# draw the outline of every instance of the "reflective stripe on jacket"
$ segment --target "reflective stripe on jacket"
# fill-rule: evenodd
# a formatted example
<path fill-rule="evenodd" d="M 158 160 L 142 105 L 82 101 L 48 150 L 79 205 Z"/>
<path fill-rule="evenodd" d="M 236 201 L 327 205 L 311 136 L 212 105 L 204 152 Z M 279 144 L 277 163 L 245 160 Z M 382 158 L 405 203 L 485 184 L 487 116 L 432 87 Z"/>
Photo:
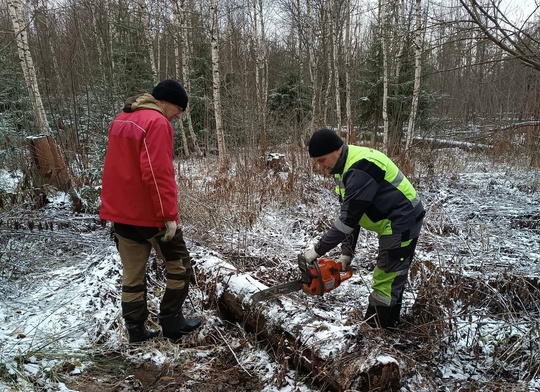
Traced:
<path fill-rule="evenodd" d="M 423 208 L 414 188 L 410 182 L 401 172 L 391 159 L 381 152 L 370 148 L 350 145 L 342 172 L 334 175 L 336 183 L 335 191 L 343 202 L 340 219 L 345 226 L 352 224 L 352 230 L 358 223 L 365 229 L 376 232 L 379 236 L 402 232 L 413 227 L 417 221 L 417 217 L 422 213 Z"/>

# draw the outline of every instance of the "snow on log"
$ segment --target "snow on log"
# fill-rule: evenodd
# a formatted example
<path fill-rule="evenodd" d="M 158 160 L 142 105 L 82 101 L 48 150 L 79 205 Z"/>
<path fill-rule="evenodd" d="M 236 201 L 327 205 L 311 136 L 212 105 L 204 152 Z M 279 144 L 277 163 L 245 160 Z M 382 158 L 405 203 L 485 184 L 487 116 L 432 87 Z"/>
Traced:
<path fill-rule="evenodd" d="M 374 391 L 398 391 L 400 384 L 400 369 L 398 361 L 392 356 L 392 350 L 385 346 L 381 339 L 364 338 L 358 335 L 358 327 L 339 323 L 339 316 L 325 318 L 325 312 L 309 305 L 305 293 L 278 296 L 274 298 L 256 303 L 251 300 L 251 295 L 267 287 L 249 274 L 239 273 L 235 267 L 217 257 L 210 256 L 197 261 L 196 267 L 199 279 L 205 287 L 211 298 L 217 302 L 220 308 L 226 316 L 241 322 L 246 328 L 271 343 L 276 353 L 283 353 L 285 358 L 295 366 L 307 371 L 315 382 L 322 386 L 323 390 L 334 391 Z"/>

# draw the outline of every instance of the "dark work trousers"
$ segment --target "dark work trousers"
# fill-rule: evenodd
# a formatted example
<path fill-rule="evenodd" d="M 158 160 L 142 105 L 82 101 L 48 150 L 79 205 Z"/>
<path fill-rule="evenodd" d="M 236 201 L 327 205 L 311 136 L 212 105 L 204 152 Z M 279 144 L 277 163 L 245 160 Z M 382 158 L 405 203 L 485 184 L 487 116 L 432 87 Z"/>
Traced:
<path fill-rule="evenodd" d="M 127 324 L 142 324 L 147 318 L 149 313 L 147 308 L 146 291 L 146 274 L 147 262 L 153 247 L 159 258 L 164 261 L 166 269 L 166 289 L 160 304 L 160 316 L 166 316 L 175 315 L 181 313 L 183 303 L 187 297 L 189 284 L 192 272 L 190 256 L 183 238 L 181 229 L 177 228 L 174 236 L 169 242 L 163 242 L 159 239 L 164 235 L 165 230 L 160 230 L 156 228 L 136 226 L 114 223 L 115 240 L 123 266 L 122 291 L 122 313 Z"/>
<path fill-rule="evenodd" d="M 377 315 L 377 325 L 384 327 L 393 327 L 395 323 L 399 320 L 399 314 L 401 309 L 403 293 L 408 279 L 408 274 L 414 254 L 422 224 L 422 219 L 420 219 L 415 226 L 405 233 L 381 236 L 379 239 L 379 253 L 377 259 L 377 264 L 373 272 L 373 278 L 372 291 L 369 297 L 369 305 L 366 314 L 366 319 L 368 319 L 368 324 L 375 324 L 375 320 L 371 316 Z"/>

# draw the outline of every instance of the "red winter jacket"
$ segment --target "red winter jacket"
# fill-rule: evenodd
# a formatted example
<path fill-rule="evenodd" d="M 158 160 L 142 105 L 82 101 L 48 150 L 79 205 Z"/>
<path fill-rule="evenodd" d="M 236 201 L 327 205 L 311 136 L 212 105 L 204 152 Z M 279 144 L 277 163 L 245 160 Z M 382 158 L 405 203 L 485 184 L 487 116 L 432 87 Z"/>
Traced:
<path fill-rule="evenodd" d="M 173 163 L 173 127 L 161 111 L 155 99 L 149 93 L 137 97 L 135 101 L 126 103 L 126 108 L 111 123 L 108 135 L 108 144 L 103 171 L 100 214 L 101 219 L 130 225 L 163 228 L 165 221 L 178 221 L 177 196 L 177 188 Z"/>

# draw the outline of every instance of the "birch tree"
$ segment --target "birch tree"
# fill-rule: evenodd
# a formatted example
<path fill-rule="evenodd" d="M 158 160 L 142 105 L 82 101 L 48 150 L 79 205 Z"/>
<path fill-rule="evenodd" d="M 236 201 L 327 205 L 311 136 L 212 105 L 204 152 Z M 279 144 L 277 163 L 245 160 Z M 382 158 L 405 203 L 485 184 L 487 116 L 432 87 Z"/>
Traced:
<path fill-rule="evenodd" d="M 253 0 L 254 30 L 256 57 L 255 77 L 258 120 L 257 124 L 260 128 L 260 134 L 259 141 L 263 148 L 266 148 L 267 138 L 266 132 L 267 120 L 266 112 L 268 91 L 268 80 L 267 76 L 268 70 L 268 66 L 266 50 L 266 40 L 262 0 Z"/>
<path fill-rule="evenodd" d="M 310 125 L 310 129 L 313 130 L 319 114 L 317 103 L 318 99 L 318 88 L 317 84 L 318 74 L 317 60 L 314 52 L 315 34 L 313 11 L 312 4 L 312 0 L 306 0 L 307 26 L 307 31 L 308 38 L 307 47 L 309 70 L 310 84 L 312 88 L 312 97 L 311 101 L 312 111 L 312 116 Z"/>
<path fill-rule="evenodd" d="M 69 181 L 67 169 L 63 158 L 56 144 L 52 138 L 48 122 L 38 86 L 37 76 L 28 42 L 28 25 L 25 21 L 23 16 L 21 2 L 18 0 L 8 0 L 8 7 L 15 35 L 15 39 L 18 54 L 32 107 L 36 118 L 37 130 L 41 135 L 29 139 L 30 145 L 30 150 L 41 176 L 40 182 L 53 185 L 66 192 L 69 187 Z"/>
<path fill-rule="evenodd" d="M 331 39 L 332 51 L 332 72 L 334 76 L 333 80 L 334 84 L 334 94 L 336 114 L 336 128 L 338 133 L 341 132 L 342 118 L 341 104 L 340 87 L 339 53 L 340 40 L 341 34 L 341 24 L 339 21 L 341 17 L 341 10 L 337 1 L 331 1 L 332 5 L 330 9 L 330 13 L 329 17 L 332 21 L 331 26 L 331 33 L 332 41 Z"/>
<path fill-rule="evenodd" d="M 183 46 L 182 41 L 183 40 L 182 33 L 183 16 L 180 10 L 181 8 L 179 1 L 173 0 L 172 3 L 175 27 L 174 31 L 175 43 L 174 47 L 175 69 L 175 76 L 177 80 L 182 73 L 182 66 L 184 59 L 180 60 L 181 56 L 181 46 Z M 180 134 L 182 141 L 182 147 L 184 156 L 187 158 L 191 155 L 190 154 L 187 138 L 182 119 L 181 118 L 178 122 L 180 130 Z M 189 94 L 188 86 L 184 85 Z"/>
<path fill-rule="evenodd" d="M 155 58 L 153 49 L 152 40 L 150 21 L 146 4 L 146 0 L 139 0 L 138 2 L 144 27 L 145 27 L 144 35 L 145 39 L 145 46 L 148 52 L 148 56 L 151 68 L 153 82 L 156 83 L 158 82 L 157 72 Z"/>
<path fill-rule="evenodd" d="M 405 150 L 408 155 L 413 140 L 416 122 L 420 92 L 421 82 L 422 63 L 423 43 L 422 12 L 421 14 L 421 0 L 415 0 L 415 31 L 414 35 L 415 55 L 415 64 L 414 83 L 411 107 L 407 130 L 407 134 Z"/>
<path fill-rule="evenodd" d="M 387 28 L 387 17 L 386 0 L 379 0 L 379 17 L 380 21 L 379 26 L 379 35 L 381 43 L 383 75 L 383 87 L 382 110 L 383 125 L 384 129 L 383 134 L 383 145 L 382 149 L 384 153 L 388 153 L 389 130 L 388 111 L 388 88 L 389 84 L 388 80 L 389 76 L 388 49 Z"/>
<path fill-rule="evenodd" d="M 176 25 L 177 37 L 177 43 L 174 48 L 177 54 L 176 58 L 181 58 L 181 61 L 177 61 L 177 69 L 176 67 L 177 76 L 182 76 L 184 87 L 189 94 L 191 90 L 190 77 L 190 64 L 189 66 L 190 50 L 189 46 L 190 41 L 188 32 L 190 28 L 189 25 L 188 10 L 190 6 L 189 0 L 173 0 L 172 2 Z M 187 121 L 188 129 L 188 133 L 191 140 L 195 153 L 199 156 L 203 155 L 198 143 L 193 124 L 190 106 L 189 104 L 184 114 Z M 182 120 L 180 125 L 183 143 L 184 155 L 189 158 L 190 155 L 189 146 Z"/>
<path fill-rule="evenodd" d="M 352 144 L 356 141 L 353 123 L 351 95 L 351 58 L 352 54 L 351 35 L 351 0 L 346 0 L 345 9 L 345 40 L 344 44 L 345 60 L 345 89 L 347 128 L 346 142 Z"/>
<path fill-rule="evenodd" d="M 218 8 L 217 7 L 216 0 L 211 0 L 210 4 L 211 22 L 211 46 L 212 68 L 213 101 L 216 132 L 216 137 L 220 164 L 221 168 L 224 168 L 227 159 L 227 155 L 222 118 L 222 110 L 220 88 L 221 83 L 220 64 L 219 41 Z"/>
<path fill-rule="evenodd" d="M 182 78 L 184 85 L 189 94 L 191 90 L 190 75 L 191 71 L 190 62 L 190 44 L 191 40 L 189 39 L 190 19 L 188 16 L 188 9 L 190 9 L 190 0 L 181 0 L 179 4 L 179 12 L 181 17 L 180 22 L 180 37 L 182 65 Z M 193 124 L 190 106 L 187 106 L 185 114 L 188 126 L 188 131 L 195 153 L 200 157 L 203 155 L 198 143 Z"/>
<path fill-rule="evenodd" d="M 327 61 L 326 63 L 327 73 L 327 84 L 325 89 L 323 107 L 323 120 L 325 127 L 328 123 L 328 109 L 330 100 L 330 96 L 331 88 L 333 80 L 333 69 L 332 52 L 333 48 L 332 44 L 333 32 L 334 26 L 333 28 L 334 21 L 332 17 L 331 5 L 331 1 L 328 1 L 323 8 L 324 15 L 323 20 L 325 20 L 328 28 L 326 32 L 327 53 L 326 57 Z M 322 34 L 324 35 L 324 29 Z"/>
<path fill-rule="evenodd" d="M 28 42 L 27 22 L 25 23 L 22 12 L 22 6 L 20 0 L 9 0 L 8 5 L 9 11 L 13 26 L 16 40 L 17 50 L 32 107 L 36 118 L 37 126 L 39 133 L 46 135 L 50 135 L 50 129 L 41 97 L 38 85 L 37 76 Z"/>

